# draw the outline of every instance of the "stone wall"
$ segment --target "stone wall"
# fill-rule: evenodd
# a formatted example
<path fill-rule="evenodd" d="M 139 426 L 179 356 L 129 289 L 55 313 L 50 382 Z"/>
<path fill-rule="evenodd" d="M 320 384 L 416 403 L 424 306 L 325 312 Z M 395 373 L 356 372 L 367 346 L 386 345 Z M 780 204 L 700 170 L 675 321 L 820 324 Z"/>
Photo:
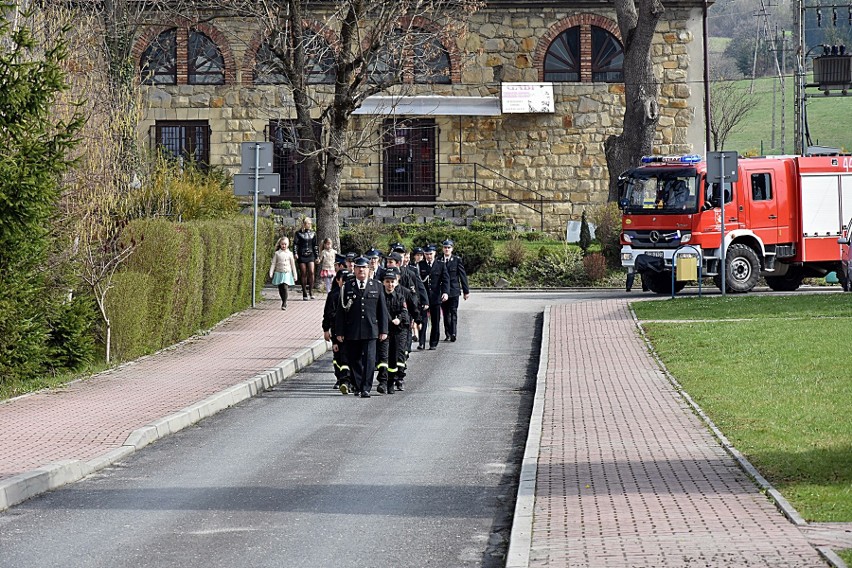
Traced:
<path fill-rule="evenodd" d="M 608 177 L 603 149 L 604 139 L 620 131 L 623 113 L 623 83 L 554 83 L 555 114 L 504 115 L 495 117 L 434 117 L 439 130 L 438 201 L 478 201 L 495 206 L 521 221 L 538 228 L 543 206 L 546 211 L 546 225 L 558 230 L 570 218 L 578 218 L 583 209 L 607 200 Z M 146 137 L 157 120 L 208 120 L 211 128 L 211 162 L 238 171 L 241 141 L 265 140 L 269 119 L 293 117 L 290 93 L 282 86 L 254 86 L 252 82 L 253 52 L 260 40 L 249 21 L 216 19 L 214 33 L 237 68 L 222 86 L 181 85 L 144 87 L 149 107 L 141 126 Z M 416 85 L 422 94 L 499 96 L 501 82 L 542 81 L 542 58 L 553 36 L 580 21 L 617 31 L 614 12 L 606 8 L 597 11 L 556 9 L 486 8 L 471 18 L 469 34 L 458 39 L 453 50 L 463 62 L 457 82 L 451 85 Z M 654 65 L 661 84 L 661 114 L 655 147 L 662 154 L 689 153 L 703 148 L 701 73 L 701 8 L 667 7 L 666 19 L 658 27 L 653 48 Z M 345 172 L 341 202 L 378 202 L 381 150 L 376 146 L 366 147 Z M 357 117 L 357 132 L 377 131 L 381 117 Z M 510 200 L 536 202 L 536 211 Z M 135 52 L 139 55 L 146 45 L 141 37 Z M 511 200 L 486 190 L 490 187 Z M 475 169 L 478 192 L 473 184 Z"/>

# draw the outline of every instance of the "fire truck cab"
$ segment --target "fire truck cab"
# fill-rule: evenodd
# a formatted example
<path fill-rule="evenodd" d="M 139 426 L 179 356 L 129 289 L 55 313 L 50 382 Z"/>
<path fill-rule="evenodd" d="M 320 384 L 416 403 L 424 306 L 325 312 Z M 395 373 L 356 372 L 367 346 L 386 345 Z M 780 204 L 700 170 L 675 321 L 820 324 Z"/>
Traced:
<path fill-rule="evenodd" d="M 626 171 L 619 178 L 620 198 L 619 205 L 622 210 L 621 259 L 629 273 L 639 272 L 649 290 L 663 294 L 680 290 L 687 283 L 672 277 L 674 257 L 682 252 L 698 256 L 702 276 L 712 277 L 721 289 L 722 246 L 725 251 L 725 285 L 729 292 L 749 292 L 762 275 L 772 290 L 796 290 L 804 277 L 820 277 L 835 270 L 844 286 L 848 286 L 848 273 L 841 269 L 841 240 L 849 238 L 846 229 L 852 219 L 852 156 L 742 158 L 738 160 L 738 180 L 723 187 L 706 181 L 706 163 L 697 155 L 671 157 L 646 157 L 641 166 Z M 722 201 L 724 197 L 725 235 L 722 243 Z"/>

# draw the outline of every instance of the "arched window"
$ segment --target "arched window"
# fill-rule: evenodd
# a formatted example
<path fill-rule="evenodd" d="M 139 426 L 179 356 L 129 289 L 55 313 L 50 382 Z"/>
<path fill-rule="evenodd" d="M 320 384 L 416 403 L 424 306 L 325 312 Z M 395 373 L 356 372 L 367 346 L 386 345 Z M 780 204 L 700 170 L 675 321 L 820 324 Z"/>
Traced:
<path fill-rule="evenodd" d="M 624 52 L 621 44 L 616 37 L 606 30 L 596 26 L 591 26 L 592 40 L 592 82 L 623 82 L 623 74 Z"/>
<path fill-rule="evenodd" d="M 551 43 L 546 52 L 543 63 L 543 76 L 545 81 L 566 82 L 592 81 L 597 82 L 623 82 L 623 65 L 624 57 L 623 48 L 618 38 L 602 27 L 585 25 L 570 27 L 560 33 Z M 590 46 L 591 53 L 583 52 Z"/>
<path fill-rule="evenodd" d="M 395 30 L 394 37 L 385 43 L 384 49 L 375 53 L 373 59 L 368 64 L 370 82 L 376 84 L 387 84 L 409 82 L 424 84 L 451 84 L 451 65 L 449 52 L 435 32 L 417 28 L 408 31 Z"/>
<path fill-rule="evenodd" d="M 544 60 L 544 80 L 550 82 L 575 82 L 580 80 L 580 27 L 577 26 L 564 31 L 555 38 L 548 50 Z"/>
<path fill-rule="evenodd" d="M 415 35 L 413 48 L 414 66 L 414 83 L 432 83 L 447 84 L 451 83 L 451 69 L 449 53 L 439 38 L 433 35 L 420 39 Z"/>
<path fill-rule="evenodd" d="M 140 58 L 141 82 L 148 85 L 176 85 L 178 82 L 192 84 L 220 85 L 226 83 L 226 66 L 222 51 L 209 35 L 198 30 L 183 28 L 171 28 L 160 33 L 146 46 Z M 178 61 L 178 44 L 186 46 L 186 58 L 182 55 Z"/>
<path fill-rule="evenodd" d="M 173 28 L 160 33 L 147 47 L 140 58 L 140 66 L 143 84 L 151 85 L 158 84 L 173 85 L 177 83 L 177 30 Z"/>
<path fill-rule="evenodd" d="M 306 68 L 308 84 L 333 84 L 336 76 L 336 59 L 327 40 L 321 35 L 310 29 L 306 29 L 303 36 L 304 49 L 307 56 Z M 257 51 L 254 72 L 254 84 L 287 84 L 284 64 L 270 47 L 270 39 L 266 39 Z"/>
<path fill-rule="evenodd" d="M 208 36 L 201 32 L 194 30 L 190 30 L 188 38 L 188 84 L 225 84 L 225 69 L 224 60 L 218 47 Z"/>

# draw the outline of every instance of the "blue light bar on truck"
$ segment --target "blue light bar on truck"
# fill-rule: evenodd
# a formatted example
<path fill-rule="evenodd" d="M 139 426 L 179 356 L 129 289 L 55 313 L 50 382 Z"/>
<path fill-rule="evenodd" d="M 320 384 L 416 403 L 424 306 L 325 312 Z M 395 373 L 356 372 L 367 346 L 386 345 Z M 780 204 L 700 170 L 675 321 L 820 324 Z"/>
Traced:
<path fill-rule="evenodd" d="M 646 156 L 642 156 L 641 162 L 646 164 L 651 163 L 668 163 L 691 164 L 697 163 L 701 161 L 701 156 L 696 154 L 690 154 L 692 155 L 670 156 L 658 156 L 654 155 Z"/>

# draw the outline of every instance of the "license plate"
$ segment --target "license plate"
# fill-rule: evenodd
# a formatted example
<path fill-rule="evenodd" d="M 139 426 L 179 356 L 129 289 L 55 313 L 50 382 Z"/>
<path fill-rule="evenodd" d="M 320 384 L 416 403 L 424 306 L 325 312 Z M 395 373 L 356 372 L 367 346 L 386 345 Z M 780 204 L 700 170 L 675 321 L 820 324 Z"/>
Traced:
<path fill-rule="evenodd" d="M 664 256 L 664 252 L 662 251 L 649 251 L 644 254 L 646 254 L 653 257 L 663 258 Z"/>

